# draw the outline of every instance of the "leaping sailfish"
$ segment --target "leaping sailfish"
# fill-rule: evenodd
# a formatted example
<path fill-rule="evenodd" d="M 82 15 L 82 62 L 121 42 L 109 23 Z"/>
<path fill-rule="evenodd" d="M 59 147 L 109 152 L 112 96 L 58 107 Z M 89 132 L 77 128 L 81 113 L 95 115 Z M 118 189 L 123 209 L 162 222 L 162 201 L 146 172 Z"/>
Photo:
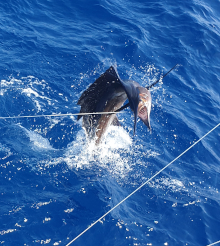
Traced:
<path fill-rule="evenodd" d="M 150 121 L 151 103 L 151 95 L 149 89 L 159 82 L 158 80 L 149 86 L 145 88 L 136 82 L 132 80 L 122 80 L 119 76 L 117 71 L 115 67 L 112 66 L 102 74 L 98 79 L 84 91 L 79 99 L 77 104 L 81 106 L 80 114 L 81 113 L 108 112 L 118 112 L 129 106 L 134 114 L 134 135 L 136 130 L 137 118 L 138 116 L 151 131 Z M 120 125 L 116 114 L 99 114 L 93 115 L 87 114 L 89 115 L 79 115 L 78 120 L 83 116 L 83 127 L 86 132 L 88 137 L 91 139 L 95 138 L 96 146 L 100 143 L 107 129 L 111 125 Z M 171 71 L 178 65 L 176 65 L 162 77 L 163 78 Z M 126 105 L 122 106 L 127 99 L 128 99 L 128 103 Z"/>

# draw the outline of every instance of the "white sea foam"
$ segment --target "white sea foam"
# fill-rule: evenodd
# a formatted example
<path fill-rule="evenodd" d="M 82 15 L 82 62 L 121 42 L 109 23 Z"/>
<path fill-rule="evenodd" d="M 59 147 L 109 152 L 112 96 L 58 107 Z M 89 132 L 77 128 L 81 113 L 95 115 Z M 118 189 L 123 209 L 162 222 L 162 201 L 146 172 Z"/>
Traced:
<path fill-rule="evenodd" d="M 38 112 L 42 110 L 43 106 L 52 104 L 52 99 L 51 99 L 43 94 L 45 94 L 45 87 L 47 92 L 51 89 L 50 88 L 47 83 L 43 80 L 38 80 L 40 79 L 33 77 L 35 76 L 30 76 L 19 78 L 15 78 L 11 76 L 8 80 L 1 80 L 0 83 L 0 95 L 2 96 L 8 91 L 12 93 L 15 91 L 19 92 L 19 94 L 23 94 L 30 98 L 35 104 L 38 111 Z"/>
<path fill-rule="evenodd" d="M 26 130 L 26 132 L 27 132 L 31 142 L 38 148 L 46 149 L 50 150 L 53 149 L 48 140 L 49 139 L 44 138 L 39 134 L 33 131 Z"/>
<path fill-rule="evenodd" d="M 4 235 L 5 234 L 11 233 L 17 230 L 18 229 L 9 229 L 1 231 L 0 230 L 0 235 Z"/>
<path fill-rule="evenodd" d="M 32 94 L 36 96 L 36 97 L 40 97 L 38 93 L 32 89 L 30 88 L 26 88 L 28 89 L 24 89 L 23 88 L 22 93 L 28 94 L 26 95 L 30 97 L 31 95 Z"/>
<path fill-rule="evenodd" d="M 21 93 L 24 94 L 25 94 L 32 99 L 34 103 L 35 103 L 38 110 L 38 112 L 42 110 L 38 99 L 35 98 L 40 98 L 44 101 L 49 103 L 48 104 L 50 104 L 49 101 L 50 103 L 51 99 L 45 96 L 41 96 L 41 95 L 31 88 L 27 88 L 23 89 Z"/>
<path fill-rule="evenodd" d="M 161 179 L 156 179 L 153 181 L 151 181 L 149 185 L 152 187 L 158 188 L 162 189 L 167 188 L 173 191 L 174 192 L 176 192 L 184 189 L 185 188 L 184 184 L 180 181 L 176 179 L 164 178 L 159 178 Z"/>
<path fill-rule="evenodd" d="M 5 146 L 0 143 L 0 152 L 3 156 L 2 155 L 1 160 L 3 160 L 7 158 L 12 155 L 13 155 L 13 154 L 9 148 Z M 8 165 L 6 164 L 8 163 L 4 164 L 4 165 Z M 2 163 L 1 166 L 3 165 Z"/>
<path fill-rule="evenodd" d="M 86 136 L 84 130 L 81 130 L 77 133 L 76 140 L 71 143 L 66 150 L 64 160 L 70 168 L 83 169 L 90 166 L 92 164 L 98 165 L 100 167 L 108 168 L 109 171 L 114 174 L 120 174 L 122 175 L 131 169 L 128 163 L 128 158 L 121 155 L 120 149 L 124 151 L 129 151 L 132 141 L 130 137 L 126 131 L 122 128 L 111 126 L 108 130 L 108 132 L 104 140 L 99 147 L 95 146 L 94 142 L 86 142 Z"/>
<path fill-rule="evenodd" d="M 33 144 L 33 148 L 49 150 L 53 150 L 53 148 L 50 144 L 49 140 L 48 139 L 41 136 L 41 135 L 34 131 L 28 130 L 19 124 L 20 127 L 25 130 L 26 133 L 30 139 L 30 140 Z"/>

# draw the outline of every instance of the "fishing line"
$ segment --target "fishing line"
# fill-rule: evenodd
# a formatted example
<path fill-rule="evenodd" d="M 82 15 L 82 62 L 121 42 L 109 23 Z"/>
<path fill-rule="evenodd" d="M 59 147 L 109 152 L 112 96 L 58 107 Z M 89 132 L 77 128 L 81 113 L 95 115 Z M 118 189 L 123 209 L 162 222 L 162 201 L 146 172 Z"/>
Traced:
<path fill-rule="evenodd" d="M 120 205 L 144 186 L 148 183 L 154 178 L 157 176 L 164 170 L 168 167 L 174 162 L 187 152 L 197 144 L 208 135 L 218 127 L 220 126 L 220 123 L 219 123 L 202 137 L 193 144 L 188 148 L 172 161 L 155 174 L 149 179 L 141 185 L 135 190 L 126 197 L 121 201 L 117 204 L 111 209 L 102 216 L 88 227 L 71 241 L 65 246 L 69 246 L 70 245 L 80 237 L 86 232 L 99 222 L 111 212 Z M 214 245 L 213 243 L 212 245 Z"/>
<path fill-rule="evenodd" d="M 54 117 L 71 116 L 75 116 L 79 115 L 80 116 L 89 115 L 106 114 L 114 114 L 118 113 L 129 106 L 129 103 L 127 103 L 127 104 L 118 109 L 114 112 L 100 112 L 86 113 L 66 114 L 61 114 L 43 115 L 25 116 L 16 116 L 0 117 L 0 119 L 10 119 L 27 118 L 46 117 Z M 149 89 L 155 85 L 162 79 L 167 76 L 170 72 L 178 66 L 180 65 L 178 64 L 177 64 L 172 68 L 165 74 L 159 79 L 155 82 L 149 86 L 145 87 L 148 89 Z M 1 83 L 0 85 L 1 87 Z"/>
<path fill-rule="evenodd" d="M 83 115 L 81 116 L 88 115 L 96 115 L 100 114 L 104 115 L 106 114 L 110 114 L 125 113 L 123 112 L 95 112 L 91 113 L 79 113 L 71 114 L 73 113 L 61 114 L 57 114 L 45 115 L 41 115 L 25 116 L 15 116 L 1 117 L 0 115 L 0 119 L 13 119 L 24 118 L 28 118 L 45 117 L 55 117 L 70 116 L 74 116 Z"/>
<path fill-rule="evenodd" d="M 160 78 L 152 84 L 146 87 L 144 87 L 148 90 L 154 86 L 162 79 L 167 76 L 170 72 L 178 66 L 179 66 L 181 65 L 177 64 L 172 68 L 165 74 Z M 122 111 L 122 110 L 126 108 L 131 104 L 128 103 L 126 104 L 120 108 L 115 111 L 116 112 Z"/>
<path fill-rule="evenodd" d="M 220 243 L 220 240 L 211 244 L 207 245 L 208 246 L 217 245 L 215 244 Z"/>

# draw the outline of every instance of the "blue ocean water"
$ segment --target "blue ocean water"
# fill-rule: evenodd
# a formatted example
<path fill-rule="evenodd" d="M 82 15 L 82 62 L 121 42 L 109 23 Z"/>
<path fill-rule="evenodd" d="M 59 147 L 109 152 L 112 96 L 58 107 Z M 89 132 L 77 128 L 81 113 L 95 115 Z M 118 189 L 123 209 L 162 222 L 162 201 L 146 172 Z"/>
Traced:
<path fill-rule="evenodd" d="M 151 90 L 152 98 L 151 124 L 152 133 L 139 121 L 137 127 L 137 135 L 133 137 L 133 115 L 129 109 L 118 116 L 123 128 L 111 127 L 100 149 L 96 149 L 88 143 L 80 122 L 74 117 L 50 117 L 19 119 L 0 119 L 0 245 L 65 245 L 145 181 L 175 158 L 212 128 L 219 123 L 220 111 L 220 4 L 219 0 L 168 1 L 147 1 L 95 0 L 91 1 L 49 0 L 9 0 L 0 2 L 0 116 L 41 115 L 79 112 L 77 101 L 82 92 L 111 65 L 115 65 L 122 79 L 130 78 L 145 86 L 153 82 L 177 63 L 180 65 Z M 74 245 L 206 245 L 220 240 L 220 129 L 218 128 L 139 191 L 73 243 Z"/>

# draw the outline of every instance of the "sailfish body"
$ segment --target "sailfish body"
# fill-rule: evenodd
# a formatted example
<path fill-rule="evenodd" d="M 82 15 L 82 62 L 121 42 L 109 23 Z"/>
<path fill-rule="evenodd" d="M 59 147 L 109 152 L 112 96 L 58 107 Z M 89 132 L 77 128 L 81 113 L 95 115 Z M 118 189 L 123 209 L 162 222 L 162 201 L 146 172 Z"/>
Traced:
<path fill-rule="evenodd" d="M 149 90 L 141 86 L 136 82 L 132 80 L 121 80 L 119 76 L 115 67 L 112 66 L 104 73 L 91 85 L 85 90 L 79 99 L 77 104 L 81 106 L 80 113 L 111 112 L 119 110 L 128 98 L 130 108 L 134 113 L 134 135 L 136 127 L 137 117 L 138 115 L 150 130 L 151 96 Z M 88 115 L 78 116 L 78 120 L 83 116 L 83 126 L 89 138 L 95 138 L 96 146 L 100 143 L 106 131 L 110 125 L 120 125 L 116 114 L 98 114 L 94 115 Z"/>

